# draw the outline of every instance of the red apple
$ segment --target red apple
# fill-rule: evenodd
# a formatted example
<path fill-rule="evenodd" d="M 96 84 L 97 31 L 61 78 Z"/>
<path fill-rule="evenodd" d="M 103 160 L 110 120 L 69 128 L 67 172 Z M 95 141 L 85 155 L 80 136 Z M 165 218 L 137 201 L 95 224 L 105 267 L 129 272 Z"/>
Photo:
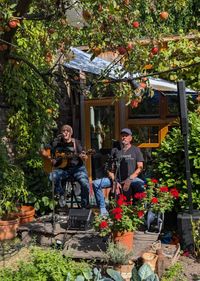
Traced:
<path fill-rule="evenodd" d="M 137 21 L 134 21 L 132 24 L 132 25 L 134 28 L 138 28 L 140 25 L 141 24 Z"/>
<path fill-rule="evenodd" d="M 126 49 L 128 50 L 126 51 L 129 51 L 133 49 L 133 43 L 132 42 L 128 42 L 127 45 Z"/>
<path fill-rule="evenodd" d="M 93 54 L 95 54 L 95 56 L 101 55 L 100 54 L 102 51 L 100 47 L 96 47 L 92 49 Z"/>
<path fill-rule="evenodd" d="M 160 18 L 163 20 L 167 20 L 169 16 L 168 12 L 164 11 L 163 10 L 160 14 Z"/>
<path fill-rule="evenodd" d="M 101 12 L 103 11 L 103 8 L 101 4 L 99 4 L 98 7 L 98 11 Z"/>
<path fill-rule="evenodd" d="M 132 108 L 137 108 L 138 106 L 138 100 L 137 99 L 133 99 L 133 101 L 132 99 L 130 104 Z"/>
<path fill-rule="evenodd" d="M 49 34 L 53 34 L 55 31 L 55 29 L 53 28 L 49 28 L 48 31 Z"/>
<path fill-rule="evenodd" d="M 15 28 L 19 25 L 19 20 L 15 19 L 13 19 L 8 22 L 9 27 L 14 29 Z"/>
<path fill-rule="evenodd" d="M 130 0 L 125 0 L 123 1 L 125 5 L 129 5 L 130 4 Z"/>
<path fill-rule="evenodd" d="M 159 48 L 158 47 L 154 47 L 151 49 L 151 53 L 154 55 L 155 55 L 159 52 Z"/>
<path fill-rule="evenodd" d="M 82 14 L 84 19 L 86 20 L 84 21 L 87 21 L 91 19 L 91 15 L 89 11 L 87 10 L 83 10 Z"/>
<path fill-rule="evenodd" d="M 125 47 L 119 46 L 121 47 L 117 47 L 119 48 L 117 49 L 120 55 L 124 55 L 127 51 Z"/>

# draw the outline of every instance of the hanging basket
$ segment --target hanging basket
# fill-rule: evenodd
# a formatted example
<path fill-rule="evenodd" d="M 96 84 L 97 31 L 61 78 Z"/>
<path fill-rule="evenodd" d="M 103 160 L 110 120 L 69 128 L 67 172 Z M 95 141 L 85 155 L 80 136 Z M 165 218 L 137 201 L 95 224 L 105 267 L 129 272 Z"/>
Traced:
<path fill-rule="evenodd" d="M 10 217 L 5 219 L 0 220 L 0 241 L 5 240 L 13 239 L 17 234 L 17 230 L 19 226 L 19 218 L 15 217 Z"/>
<path fill-rule="evenodd" d="M 133 246 L 134 232 L 130 231 L 131 232 L 126 231 L 128 232 L 113 232 L 112 237 L 114 243 L 117 243 L 124 247 L 129 252 L 133 250 Z"/>

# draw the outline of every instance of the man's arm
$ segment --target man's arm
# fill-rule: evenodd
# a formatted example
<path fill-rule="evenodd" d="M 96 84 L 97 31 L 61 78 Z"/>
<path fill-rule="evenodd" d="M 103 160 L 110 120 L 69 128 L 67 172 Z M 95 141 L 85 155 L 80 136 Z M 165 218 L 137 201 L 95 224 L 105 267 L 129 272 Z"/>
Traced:
<path fill-rule="evenodd" d="M 136 166 L 137 164 L 137 169 L 133 172 L 135 173 L 132 173 L 129 177 L 130 181 L 131 180 L 139 176 L 140 172 L 141 173 L 143 169 L 143 162 L 137 162 Z"/>

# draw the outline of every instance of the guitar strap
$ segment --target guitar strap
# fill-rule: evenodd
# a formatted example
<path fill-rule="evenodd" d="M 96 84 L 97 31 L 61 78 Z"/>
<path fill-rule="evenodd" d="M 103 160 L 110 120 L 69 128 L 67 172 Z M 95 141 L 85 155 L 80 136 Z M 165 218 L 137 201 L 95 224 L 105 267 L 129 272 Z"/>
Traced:
<path fill-rule="evenodd" d="M 77 148 L 76 139 L 74 138 L 72 138 L 73 145 L 74 149 L 74 153 L 77 154 Z"/>

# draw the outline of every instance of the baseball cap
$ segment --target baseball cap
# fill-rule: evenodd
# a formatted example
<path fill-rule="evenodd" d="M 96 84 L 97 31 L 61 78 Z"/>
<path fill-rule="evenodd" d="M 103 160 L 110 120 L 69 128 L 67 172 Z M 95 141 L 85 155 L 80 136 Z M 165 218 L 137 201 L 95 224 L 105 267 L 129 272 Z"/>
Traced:
<path fill-rule="evenodd" d="M 132 136 L 132 131 L 128 128 L 123 128 L 120 133 L 120 134 L 125 133 Z"/>
<path fill-rule="evenodd" d="M 73 134 L 73 130 L 71 126 L 69 125 L 64 125 L 61 127 L 61 131 L 67 130 L 68 131 L 72 134 Z"/>

